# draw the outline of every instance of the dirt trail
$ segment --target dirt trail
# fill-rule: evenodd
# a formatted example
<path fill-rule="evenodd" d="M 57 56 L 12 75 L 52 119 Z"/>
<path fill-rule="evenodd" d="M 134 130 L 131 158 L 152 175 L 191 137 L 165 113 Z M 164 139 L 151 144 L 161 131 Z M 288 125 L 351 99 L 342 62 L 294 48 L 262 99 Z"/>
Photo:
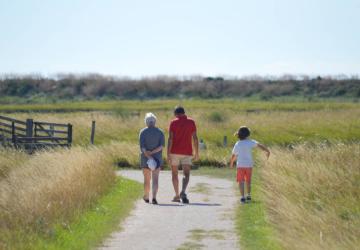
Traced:
<path fill-rule="evenodd" d="M 99 249 L 103 250 L 116 249 L 190 249 L 239 249 L 235 231 L 234 210 L 236 206 L 237 199 L 232 182 L 228 180 L 201 176 L 191 176 L 187 194 L 190 200 L 190 204 L 174 203 L 170 201 L 174 195 L 171 179 L 171 173 L 163 170 L 160 174 L 160 184 L 158 198 L 159 205 L 146 204 L 143 200 L 137 201 L 135 208 L 129 217 L 124 221 L 123 226 L 124 230 L 118 232 L 114 232 L 109 239 L 107 239 Z M 143 182 L 143 176 L 141 171 L 120 171 L 122 176 L 141 182 Z"/>

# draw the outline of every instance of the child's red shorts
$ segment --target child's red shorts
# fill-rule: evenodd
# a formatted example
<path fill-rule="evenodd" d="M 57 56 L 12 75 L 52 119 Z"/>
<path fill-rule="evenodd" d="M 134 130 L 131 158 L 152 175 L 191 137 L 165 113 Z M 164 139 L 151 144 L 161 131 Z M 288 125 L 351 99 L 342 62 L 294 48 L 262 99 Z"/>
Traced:
<path fill-rule="evenodd" d="M 251 182 L 252 170 L 252 168 L 250 167 L 240 167 L 242 168 L 237 168 L 237 182 L 242 182 L 246 181 L 247 182 Z"/>

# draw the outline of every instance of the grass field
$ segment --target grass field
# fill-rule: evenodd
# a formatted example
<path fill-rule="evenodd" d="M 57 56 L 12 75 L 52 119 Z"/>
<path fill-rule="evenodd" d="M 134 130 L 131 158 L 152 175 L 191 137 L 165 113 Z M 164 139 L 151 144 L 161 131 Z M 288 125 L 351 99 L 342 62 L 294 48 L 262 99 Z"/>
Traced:
<path fill-rule="evenodd" d="M 77 239 L 71 236 L 72 229 L 77 228 L 77 221 L 103 197 L 116 188 L 117 182 L 114 170 L 115 155 L 103 147 L 91 147 L 87 148 L 81 147 L 74 147 L 70 149 L 63 149 L 40 152 L 31 156 L 24 153 L 11 150 L 1 150 L 0 181 L 0 249 L 38 249 L 38 244 L 58 245 L 55 249 L 77 249 L 76 244 Z M 119 218 L 127 213 L 133 201 L 140 196 L 141 185 L 122 181 L 120 193 L 130 188 L 133 192 L 128 192 L 129 196 L 122 193 L 121 201 L 126 203 L 122 212 L 118 210 L 119 203 L 112 205 L 118 213 Z M 91 230 L 101 233 L 102 237 L 95 236 L 97 245 L 100 241 L 108 229 L 97 221 L 87 234 L 91 236 Z M 61 244 L 72 244 L 71 248 L 65 247 L 61 248 Z M 56 242 L 63 239 L 61 235 L 69 235 L 63 242 Z M 43 245 L 40 249 L 50 249 Z M 84 230 L 87 225 L 84 226 L 78 230 Z M 85 238 L 82 244 L 88 242 Z"/>
<path fill-rule="evenodd" d="M 23 104 L 2 104 L 0 107 L 0 112 L 26 112 L 30 111 L 45 112 L 63 112 L 86 111 L 116 111 L 119 113 L 128 114 L 132 112 L 149 111 L 147 110 L 158 111 L 172 111 L 175 106 L 180 104 L 186 107 L 190 110 L 200 109 L 211 110 L 220 108 L 226 110 L 254 112 L 259 111 L 300 111 L 311 110 L 358 109 L 360 103 L 356 102 L 343 101 L 335 100 L 331 101 L 327 100 L 312 101 L 308 102 L 300 101 L 293 101 L 281 100 L 273 102 L 256 101 L 245 99 L 241 100 L 237 99 L 223 98 L 225 99 L 167 99 L 145 100 L 98 101 L 82 101 L 64 102 L 60 101 L 55 103 Z"/>
<path fill-rule="evenodd" d="M 271 224 L 275 227 L 281 242 L 285 249 L 357 249 L 360 244 L 360 150 L 360 144 L 351 145 L 337 144 L 326 147 L 322 146 L 309 147 L 305 145 L 300 145 L 291 150 L 285 150 L 281 148 L 273 148 L 273 157 L 268 161 L 262 160 L 262 176 L 264 180 L 262 189 L 265 199 L 266 208 Z"/>
<path fill-rule="evenodd" d="M 142 186 L 136 182 L 124 179 L 118 179 L 113 188 L 85 211 L 72 219 L 67 225 L 59 221 L 51 227 L 49 233 L 25 229 L 18 229 L 5 232 L 1 230 L 0 249 L 19 249 L 24 250 L 29 249 L 64 250 L 87 249 L 92 249 L 97 246 L 114 230 L 119 230 L 119 224 L 129 213 L 133 207 L 134 201 L 139 198 L 142 191 Z"/>
<path fill-rule="evenodd" d="M 197 165 L 210 167 L 227 165 L 232 147 L 236 140 L 233 134 L 241 124 L 251 127 L 253 138 L 270 146 L 273 153 L 268 163 L 259 158 L 253 186 L 254 196 L 258 197 L 258 202 L 237 211 L 237 225 L 243 249 L 257 249 L 262 246 L 266 249 L 303 249 L 307 248 L 316 249 L 349 249 L 359 243 L 359 202 L 359 176 L 360 104 L 347 102 L 340 103 L 334 102 L 247 102 L 228 99 L 206 100 L 186 100 L 84 102 L 45 104 L 1 105 L 0 110 L 1 114 L 21 119 L 32 118 L 36 120 L 67 123 L 72 123 L 74 130 L 74 146 L 71 150 L 46 152 L 31 156 L 24 153 L 6 150 L 0 151 L 0 227 L 2 231 L 2 244 L 16 235 L 20 226 L 32 232 L 39 230 L 46 235 L 49 229 L 64 222 L 69 225 L 80 214 L 85 214 L 100 198 L 112 191 L 116 182 L 113 165 L 128 167 L 138 167 L 138 131 L 145 126 L 143 118 L 146 112 L 154 112 L 158 118 L 158 125 L 167 134 L 168 123 L 172 118 L 172 108 L 178 104 L 183 104 L 189 115 L 197 121 L 199 137 L 205 141 L 207 149 L 201 152 L 201 158 Z M 204 168 L 197 172 L 231 179 L 232 173 L 218 168 Z M 89 145 L 91 120 L 96 120 L 95 147 Z M 331 239 L 336 227 L 346 232 L 335 237 L 336 243 Z M 294 235 L 300 235 L 305 239 L 296 245 Z M 227 147 L 222 146 L 224 135 L 228 140 Z M 82 180 L 76 185 L 70 184 L 75 179 Z M 26 216 L 26 211 L 32 211 L 31 216 Z M 57 205 L 65 201 L 65 207 Z M 330 197 L 338 202 L 332 204 Z M 80 205 L 72 201 L 81 200 Z M 97 187 L 89 190 L 88 186 Z"/>

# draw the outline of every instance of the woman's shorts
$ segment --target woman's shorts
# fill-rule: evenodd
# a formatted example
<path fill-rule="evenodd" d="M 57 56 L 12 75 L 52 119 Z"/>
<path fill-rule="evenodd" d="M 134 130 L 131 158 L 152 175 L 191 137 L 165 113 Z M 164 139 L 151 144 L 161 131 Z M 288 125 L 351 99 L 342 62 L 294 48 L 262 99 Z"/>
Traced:
<path fill-rule="evenodd" d="M 171 164 L 172 166 L 187 165 L 192 165 L 192 161 L 191 161 L 193 157 L 190 155 L 172 154 L 170 154 L 170 158 Z"/>
<path fill-rule="evenodd" d="M 240 167 L 242 168 L 237 168 L 237 182 L 242 182 L 246 181 L 247 182 L 251 182 L 252 170 L 252 168 L 250 167 Z"/>

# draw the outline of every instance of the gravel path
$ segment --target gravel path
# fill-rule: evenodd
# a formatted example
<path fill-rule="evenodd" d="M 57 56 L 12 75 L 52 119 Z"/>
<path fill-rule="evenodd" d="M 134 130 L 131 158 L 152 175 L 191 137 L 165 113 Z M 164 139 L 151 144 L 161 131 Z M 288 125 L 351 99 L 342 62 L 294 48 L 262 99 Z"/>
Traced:
<path fill-rule="evenodd" d="M 235 229 L 234 216 L 237 199 L 233 186 L 233 182 L 224 179 L 212 178 L 201 176 L 191 176 L 187 192 L 191 204 L 174 203 L 170 201 L 174 195 L 171 179 L 171 173 L 163 170 L 160 174 L 160 184 L 158 198 L 159 205 L 146 204 L 143 200 L 139 200 L 131 214 L 124 222 L 123 226 L 124 230 L 118 232 L 114 232 L 109 239 L 107 239 L 99 249 L 103 250 L 118 249 L 128 250 L 133 249 L 221 249 L 239 249 Z M 143 176 L 141 171 L 120 171 L 122 176 L 141 182 L 143 182 Z"/>

